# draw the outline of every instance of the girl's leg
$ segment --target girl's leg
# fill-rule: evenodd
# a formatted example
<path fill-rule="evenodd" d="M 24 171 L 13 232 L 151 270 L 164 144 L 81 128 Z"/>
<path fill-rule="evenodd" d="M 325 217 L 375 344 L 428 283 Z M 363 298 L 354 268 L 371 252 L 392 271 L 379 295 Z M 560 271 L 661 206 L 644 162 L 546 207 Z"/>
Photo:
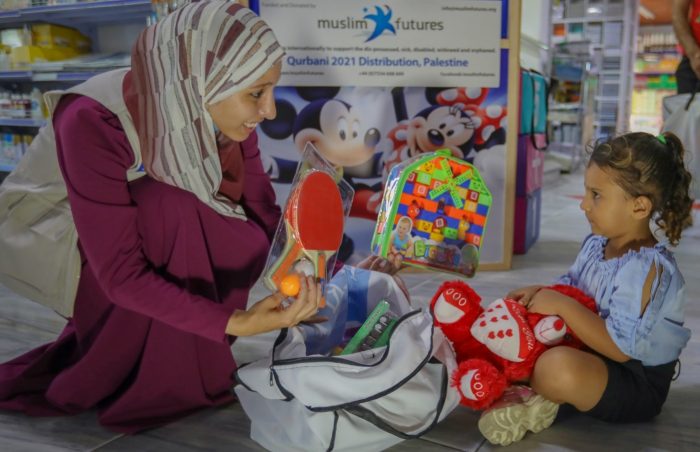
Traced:
<path fill-rule="evenodd" d="M 600 358 L 592 354 L 568 347 L 561 346 L 547 350 L 537 360 L 530 382 L 535 393 L 528 393 L 526 388 L 510 387 L 501 399 L 483 413 L 478 424 L 480 432 L 493 444 L 507 445 L 522 438 L 528 430 L 536 433 L 550 426 L 555 419 L 560 403 L 570 403 L 581 411 L 588 411 L 597 405 L 607 385 L 608 379 L 608 371 L 605 362 Z"/>
<path fill-rule="evenodd" d="M 608 371 L 605 362 L 599 357 L 591 353 L 569 347 L 561 346 L 552 348 L 544 352 L 537 360 L 530 382 L 533 389 L 547 399 L 557 403 L 569 403 L 581 411 L 589 411 L 599 402 L 608 383 Z"/>

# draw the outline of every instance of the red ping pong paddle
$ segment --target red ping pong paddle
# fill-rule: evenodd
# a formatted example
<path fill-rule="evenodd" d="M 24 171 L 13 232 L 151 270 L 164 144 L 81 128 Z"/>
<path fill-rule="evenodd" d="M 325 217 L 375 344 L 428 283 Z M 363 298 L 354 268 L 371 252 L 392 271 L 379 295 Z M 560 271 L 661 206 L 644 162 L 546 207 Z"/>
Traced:
<path fill-rule="evenodd" d="M 344 213 L 340 191 L 332 176 L 322 171 L 312 170 L 301 177 L 290 196 L 285 213 L 285 221 L 287 237 L 287 245 L 271 278 L 277 287 L 280 287 L 281 280 L 290 272 L 295 262 L 306 256 L 313 263 L 316 276 L 324 289 L 326 280 L 326 260 L 338 250 L 342 240 Z M 325 299 L 321 298 L 321 307 L 325 306 Z"/>

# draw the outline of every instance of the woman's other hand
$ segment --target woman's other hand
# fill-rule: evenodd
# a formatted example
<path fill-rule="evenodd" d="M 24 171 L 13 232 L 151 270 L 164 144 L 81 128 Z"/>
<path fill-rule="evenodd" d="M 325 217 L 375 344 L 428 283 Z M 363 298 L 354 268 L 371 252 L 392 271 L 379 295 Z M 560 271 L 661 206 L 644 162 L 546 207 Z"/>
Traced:
<path fill-rule="evenodd" d="M 367 257 L 358 263 L 356 266 L 358 268 L 385 273 L 392 275 L 396 274 L 400 270 L 400 266 L 396 265 L 390 261 L 377 255 L 372 254 Z"/>
<path fill-rule="evenodd" d="M 226 330 L 227 334 L 235 336 L 250 336 L 296 325 L 304 321 L 314 321 L 318 310 L 322 291 L 320 284 L 311 276 L 303 276 L 301 280 L 300 291 L 298 295 L 290 304 L 285 307 L 284 302 L 286 298 L 282 293 L 277 292 L 261 300 L 245 311 L 236 311 L 230 318 Z"/>

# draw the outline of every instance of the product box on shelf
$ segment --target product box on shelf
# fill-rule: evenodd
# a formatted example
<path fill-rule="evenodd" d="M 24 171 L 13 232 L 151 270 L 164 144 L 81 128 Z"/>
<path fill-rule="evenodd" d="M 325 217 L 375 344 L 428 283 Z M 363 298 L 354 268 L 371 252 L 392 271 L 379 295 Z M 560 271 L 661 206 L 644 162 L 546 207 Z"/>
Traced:
<path fill-rule="evenodd" d="M 392 168 L 387 180 L 371 245 L 372 253 L 389 259 L 393 264 L 450 272 L 470 277 L 474 275 L 478 266 L 480 250 L 492 201 L 492 195 L 484 183 L 477 169 L 469 163 L 453 157 L 451 152 L 446 149 L 418 155 Z"/>

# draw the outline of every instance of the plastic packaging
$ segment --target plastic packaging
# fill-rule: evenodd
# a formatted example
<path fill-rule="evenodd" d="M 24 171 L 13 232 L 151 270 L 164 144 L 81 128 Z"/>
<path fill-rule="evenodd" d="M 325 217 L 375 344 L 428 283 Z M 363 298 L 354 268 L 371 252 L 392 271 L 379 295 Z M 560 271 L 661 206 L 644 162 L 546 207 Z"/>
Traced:
<path fill-rule="evenodd" d="M 285 271 L 291 255 L 295 256 L 293 241 L 300 242 L 291 228 L 287 219 L 296 217 L 296 213 L 289 213 L 297 208 L 294 196 L 290 195 L 287 200 L 284 208 L 283 217 L 276 231 L 263 273 L 263 280 L 267 288 L 274 292 L 280 290 L 282 278 L 286 275 Z M 348 183 L 342 179 L 334 167 L 320 155 L 310 142 L 305 148 L 290 189 L 291 194 L 296 193 L 301 181 L 310 174 L 316 171 L 324 172 L 331 177 L 331 187 L 334 181 L 338 189 L 342 205 L 342 223 L 344 224 L 351 207 L 354 191 Z M 318 269 L 307 259 L 300 254 L 298 259 L 294 261 L 291 268 L 291 272 L 312 275 L 319 279 L 325 288 L 325 275 L 332 275 L 337 254 L 337 248 L 334 254 L 325 260 L 324 270 Z"/>
<path fill-rule="evenodd" d="M 468 162 L 455 158 L 448 149 L 424 153 L 393 167 L 386 182 L 371 247 L 373 253 L 386 258 L 397 266 L 404 265 L 454 273 L 472 278 L 478 267 L 480 249 L 492 200 L 492 196 L 475 167 Z"/>

